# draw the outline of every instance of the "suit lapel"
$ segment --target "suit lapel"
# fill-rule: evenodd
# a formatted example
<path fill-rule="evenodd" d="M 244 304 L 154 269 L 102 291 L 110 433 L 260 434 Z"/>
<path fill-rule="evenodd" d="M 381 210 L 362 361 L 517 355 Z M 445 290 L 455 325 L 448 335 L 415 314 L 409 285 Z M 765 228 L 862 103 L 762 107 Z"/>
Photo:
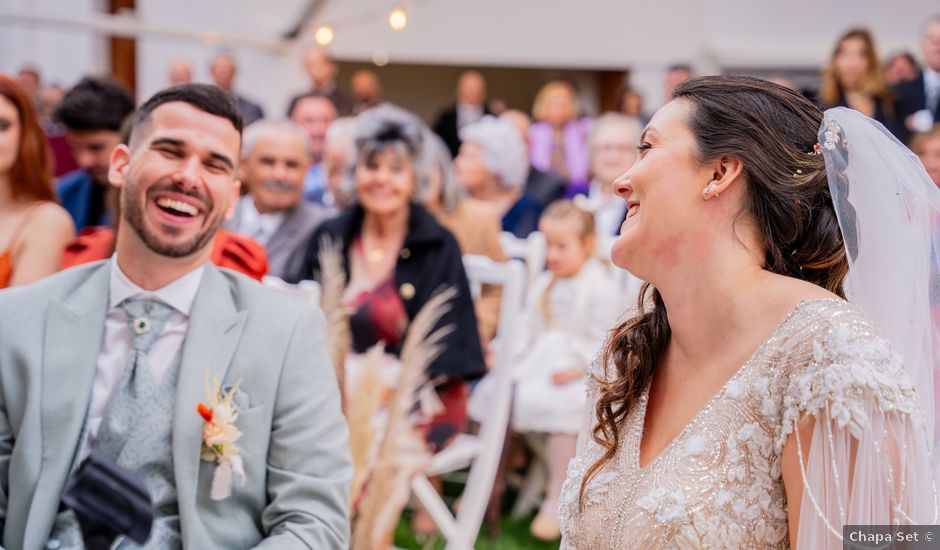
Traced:
<path fill-rule="evenodd" d="M 29 520 L 51 524 L 59 505 L 60 498 L 81 443 L 80 439 L 87 414 L 97 363 L 97 358 L 101 348 L 108 305 L 110 262 L 104 262 L 91 272 L 88 278 L 64 301 L 50 304 L 47 312 L 43 344 L 43 360 L 41 372 L 41 409 L 42 471 L 30 509 Z M 25 547 L 37 547 L 44 542 L 25 540 Z M 34 530 L 26 528 L 23 533 L 48 533 L 48 528 Z"/>
<path fill-rule="evenodd" d="M 224 380 L 247 318 L 247 311 L 239 312 L 232 297 L 230 284 L 217 268 L 208 263 L 200 287 L 192 308 L 186 337 L 183 345 L 177 391 L 173 430 L 173 449 L 174 471 L 183 531 L 195 504 L 203 426 L 204 422 L 196 411 L 198 403 L 208 401 L 205 392 L 205 381 L 207 373 L 211 382 Z"/>

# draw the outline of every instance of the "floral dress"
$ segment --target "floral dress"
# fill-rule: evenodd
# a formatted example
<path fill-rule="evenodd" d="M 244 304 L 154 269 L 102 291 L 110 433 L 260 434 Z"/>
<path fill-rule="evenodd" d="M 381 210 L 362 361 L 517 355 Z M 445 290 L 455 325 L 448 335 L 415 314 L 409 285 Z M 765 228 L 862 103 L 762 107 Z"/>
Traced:
<path fill-rule="evenodd" d="M 797 305 L 749 359 L 660 454 L 640 468 L 639 453 L 649 388 L 626 418 L 618 454 L 586 484 L 579 505 L 579 493 L 587 469 L 601 456 L 602 448 L 588 436 L 594 418 L 587 418 L 582 430 L 578 456 L 570 464 L 560 506 L 564 549 L 674 548 L 789 548 L 787 500 L 781 473 L 781 453 L 797 422 L 808 413 L 816 418 L 808 461 L 803 472 L 806 485 L 801 508 L 800 547 L 839 548 L 842 524 L 907 522 L 911 515 L 918 522 L 928 523 L 936 515 L 936 490 L 928 477 L 917 484 L 913 473 L 929 467 L 929 448 L 915 393 L 900 360 L 857 307 L 840 300 L 814 300 Z M 879 461 L 882 442 L 897 440 L 903 474 Z M 885 501 L 886 487 L 900 495 L 877 512 L 853 504 Z M 597 383 L 592 381 L 587 394 L 593 403 Z"/>

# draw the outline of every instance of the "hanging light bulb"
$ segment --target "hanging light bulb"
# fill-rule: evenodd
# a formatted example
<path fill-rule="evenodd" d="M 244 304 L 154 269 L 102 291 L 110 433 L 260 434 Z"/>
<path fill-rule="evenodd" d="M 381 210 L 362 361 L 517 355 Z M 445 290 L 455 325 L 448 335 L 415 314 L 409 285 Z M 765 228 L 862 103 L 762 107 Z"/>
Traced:
<path fill-rule="evenodd" d="M 378 50 L 373 53 L 372 60 L 375 65 L 379 67 L 383 67 L 389 64 L 389 57 L 388 53 L 383 50 Z"/>
<path fill-rule="evenodd" d="M 317 28 L 314 37 L 317 44 L 321 46 L 326 46 L 330 44 L 334 39 L 335 35 L 334 31 L 332 27 L 328 25 L 324 25 Z"/>
<path fill-rule="evenodd" d="M 402 7 L 397 7 L 389 13 L 389 24 L 392 29 L 396 31 L 401 31 L 407 26 L 407 15 L 405 11 Z"/>

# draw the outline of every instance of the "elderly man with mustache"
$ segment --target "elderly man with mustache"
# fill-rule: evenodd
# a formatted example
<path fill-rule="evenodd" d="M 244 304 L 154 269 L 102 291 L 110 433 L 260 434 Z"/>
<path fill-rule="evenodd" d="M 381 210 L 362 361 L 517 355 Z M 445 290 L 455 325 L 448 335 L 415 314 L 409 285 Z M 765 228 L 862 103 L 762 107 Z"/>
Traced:
<path fill-rule="evenodd" d="M 284 279 L 299 270 L 310 236 L 328 214 L 321 206 L 303 200 L 303 180 L 309 166 L 307 135 L 299 126 L 289 121 L 261 120 L 248 127 L 245 132 L 242 150 L 241 178 L 249 193 L 239 200 L 233 217 L 224 225 L 227 229 L 252 237 L 264 245 L 267 250 L 270 274 Z"/>

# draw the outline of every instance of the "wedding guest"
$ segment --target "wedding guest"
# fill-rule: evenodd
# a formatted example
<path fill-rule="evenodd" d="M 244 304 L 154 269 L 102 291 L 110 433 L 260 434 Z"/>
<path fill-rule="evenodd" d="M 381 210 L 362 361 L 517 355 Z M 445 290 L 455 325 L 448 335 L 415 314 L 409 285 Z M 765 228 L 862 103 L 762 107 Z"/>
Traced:
<path fill-rule="evenodd" d="M 18 82 L 31 101 L 34 107 L 38 110 L 39 106 L 39 93 L 42 88 L 42 80 L 40 72 L 36 66 L 30 65 L 26 65 L 19 70 L 18 75 Z"/>
<path fill-rule="evenodd" d="M 245 130 L 242 146 L 241 182 L 248 192 L 237 201 L 232 218 L 223 225 L 226 229 L 247 236 L 264 245 L 267 255 L 270 274 L 286 280 L 298 271 L 311 234 L 327 216 L 323 208 L 303 200 L 303 181 L 308 165 L 307 133 L 291 121 L 260 120 Z"/>
<path fill-rule="evenodd" d="M 507 121 L 488 116 L 479 122 L 466 127 L 461 132 L 462 144 L 454 164 L 458 180 L 471 197 L 491 204 L 501 218 L 502 229 L 524 239 L 535 230 L 543 207 L 523 190 L 527 169 L 524 144 L 513 126 Z"/>
<path fill-rule="evenodd" d="M 0 293 L 0 377 L 3 381 L 4 406 L 0 408 L 0 458 L 4 495 L 0 507 L 5 523 L 4 548 L 83 548 L 77 514 L 61 505 L 62 495 L 85 456 L 94 451 L 137 475 L 148 491 L 154 515 L 147 548 L 346 548 L 349 543 L 349 493 L 352 474 L 346 423 L 325 339 L 325 323 L 321 313 L 244 277 L 209 264 L 210 242 L 238 196 L 237 172 L 242 123 L 235 101 L 213 85 L 188 84 L 162 90 L 145 102 L 136 115 L 128 144 L 116 147 L 111 155 L 109 181 L 122 190 L 116 253 L 111 259 L 70 269 L 29 286 Z"/>
<path fill-rule="evenodd" d="M 52 183 L 51 157 L 35 110 L 26 90 L 10 77 L 0 74 L 0 289 L 30 283 L 55 272 L 68 242 L 74 237 L 74 226 L 68 212 L 54 202 Z"/>
<path fill-rule="evenodd" d="M 885 77 L 886 81 L 889 86 L 894 86 L 917 79 L 921 71 L 921 67 L 915 58 L 913 54 L 907 51 L 902 51 L 888 57 L 885 63 Z"/>
<path fill-rule="evenodd" d="M 487 92 L 486 87 L 486 81 L 482 74 L 476 71 L 466 71 L 461 74 L 457 82 L 455 104 L 439 114 L 433 128 L 449 148 L 453 157 L 457 156 L 461 143 L 460 131 L 467 126 L 479 122 L 486 114 L 491 114 L 486 103 Z"/>
<path fill-rule="evenodd" d="M 425 132 L 425 143 L 427 167 L 421 173 L 428 179 L 424 205 L 437 221 L 455 236 L 463 254 L 483 255 L 497 262 L 507 261 L 499 239 L 501 223 L 499 214 L 490 204 L 468 197 L 460 185 L 454 172 L 449 150 L 443 140 L 432 132 Z M 499 316 L 500 286 L 484 285 L 480 297 L 474 303 L 482 343 L 484 347 L 495 337 Z"/>
<path fill-rule="evenodd" d="M 927 132 L 933 124 L 940 121 L 940 12 L 927 18 L 923 25 L 921 33 L 921 44 L 924 66 L 915 79 L 898 85 L 895 91 L 898 101 L 898 118 L 904 122 L 903 129 L 910 132 Z"/>
<path fill-rule="evenodd" d="M 467 381 L 483 376 L 485 369 L 472 300 L 457 241 L 421 204 L 428 191 L 426 178 L 419 176 L 424 168 L 422 124 L 414 115 L 391 105 L 382 105 L 359 114 L 355 133 L 356 155 L 352 162 L 356 203 L 340 215 L 322 223 L 310 240 L 304 262 L 293 280 L 307 279 L 320 275 L 319 256 L 324 237 L 341 246 L 347 283 L 343 298 L 352 311 L 350 321 L 353 354 L 362 354 L 375 344 L 384 342 L 386 352 L 395 358 L 399 355 L 413 319 L 433 295 L 443 288 L 454 288 L 458 293 L 436 326 L 453 326 L 453 330 L 441 340 L 441 352 L 428 368 L 428 374 L 435 383 L 444 408 L 428 428 L 427 439 L 433 449 L 440 450 L 459 432 L 466 420 Z M 396 380 L 397 365 L 394 359 L 383 362 L 383 379 Z M 346 389 L 353 391 L 358 374 L 348 367 Z"/>
<path fill-rule="evenodd" d="M 336 214 L 352 205 L 354 201 L 353 185 L 350 174 L 351 170 L 350 163 L 355 155 L 354 135 L 356 124 L 356 119 L 352 117 L 340 117 L 330 124 L 325 136 L 323 150 L 322 164 L 325 180 L 325 189 L 317 201 L 331 216 Z"/>
<path fill-rule="evenodd" d="M 170 62 L 168 69 L 168 76 L 167 81 L 169 86 L 173 86 L 192 82 L 192 70 L 190 62 L 184 58 L 173 58 Z"/>
<path fill-rule="evenodd" d="M 337 109 L 330 98 L 319 92 L 310 92 L 296 97 L 292 100 L 287 113 L 289 118 L 304 129 L 308 136 L 308 152 L 310 165 L 304 180 L 304 196 L 307 201 L 322 204 L 326 183 L 322 164 L 324 143 L 325 137 L 329 127 L 338 116 Z"/>
<path fill-rule="evenodd" d="M 236 60 L 231 52 L 219 52 L 212 60 L 210 64 L 210 74 L 214 83 L 223 90 L 235 97 L 246 126 L 264 117 L 264 111 L 260 106 L 237 93 L 234 89 L 234 83 L 237 72 Z"/>
<path fill-rule="evenodd" d="M 819 95 L 820 101 L 825 108 L 840 106 L 852 108 L 882 123 L 893 133 L 900 138 L 904 137 L 898 119 L 898 114 L 894 98 L 885 80 L 882 65 L 878 57 L 873 37 L 867 29 L 856 28 L 845 32 L 838 40 L 831 56 L 828 66 L 824 69 Z"/>
<path fill-rule="evenodd" d="M 351 92 L 354 102 L 353 115 L 358 114 L 367 109 L 378 105 L 383 102 L 383 90 L 381 82 L 377 74 L 373 71 L 369 69 L 360 69 L 354 73 L 350 78 L 350 84 Z"/>
<path fill-rule="evenodd" d="M 596 230 L 599 235 L 618 235 L 627 214 L 626 203 L 613 193 L 613 182 L 627 171 L 637 158 L 637 149 L 642 129 L 636 120 L 618 113 L 606 113 L 597 119 L 591 131 L 588 144 L 592 178 L 586 194 L 596 220 Z"/>
<path fill-rule="evenodd" d="M 649 120 L 650 117 L 644 112 L 644 102 L 642 94 L 637 90 L 626 86 L 620 94 L 619 108 L 619 112 L 626 116 L 638 121 L 641 125 L 645 125 Z"/>
<path fill-rule="evenodd" d="M 940 188 L 940 123 L 936 123 L 928 132 L 914 135 L 910 145 L 913 152 L 919 157 L 932 181 Z"/>
<path fill-rule="evenodd" d="M 55 110 L 54 116 L 64 126 L 66 138 L 79 169 L 63 176 L 56 185 L 56 192 L 61 203 L 73 218 L 76 229 L 80 230 L 87 226 L 109 225 L 113 215 L 109 210 L 106 196 L 110 187 L 108 180 L 110 154 L 122 141 L 121 129 L 126 119 L 134 111 L 134 103 L 129 92 L 124 86 L 109 78 L 95 77 L 86 77 L 68 91 Z"/>
<path fill-rule="evenodd" d="M 674 90 L 677 86 L 688 79 L 692 78 L 693 74 L 691 66 L 684 63 L 680 63 L 669 66 L 664 79 L 664 92 L 665 102 L 671 101 Z"/>
<path fill-rule="evenodd" d="M 531 164 L 541 170 L 550 172 L 567 182 L 567 195 L 571 196 L 584 191 L 588 182 L 589 164 L 587 154 L 587 140 L 591 124 L 590 118 L 581 118 L 577 95 L 574 86 L 566 81 L 559 80 L 550 82 L 542 87 L 536 96 L 533 107 L 533 116 L 537 122 L 530 128 L 530 144 L 529 151 Z"/>
<path fill-rule="evenodd" d="M 547 241 L 546 271 L 534 281 L 527 295 L 519 340 L 515 347 L 512 376 L 514 382 L 512 428 L 519 433 L 532 432 L 549 434 L 547 441 L 548 481 L 544 500 L 530 526 L 531 535 L 540 540 L 557 540 L 561 535 L 558 514 L 559 497 L 569 461 L 574 458 L 581 417 L 585 410 L 585 384 L 588 368 L 601 346 L 607 331 L 628 304 L 611 267 L 594 256 L 596 240 L 593 215 L 567 199 L 551 204 L 541 217 L 539 228 Z M 486 417 L 492 398 L 494 380 L 487 376 L 475 389 L 470 401 L 470 417 L 478 420 Z"/>
<path fill-rule="evenodd" d="M 525 193 L 529 195 L 539 203 L 543 209 L 556 200 L 563 198 L 566 192 L 567 186 L 566 182 L 552 173 L 540 170 L 529 163 L 525 186 Z M 531 146 L 530 137 L 531 121 L 526 113 L 516 110 L 509 110 L 500 115 L 500 119 L 505 120 L 513 125 L 523 140 L 527 152 Z"/>

